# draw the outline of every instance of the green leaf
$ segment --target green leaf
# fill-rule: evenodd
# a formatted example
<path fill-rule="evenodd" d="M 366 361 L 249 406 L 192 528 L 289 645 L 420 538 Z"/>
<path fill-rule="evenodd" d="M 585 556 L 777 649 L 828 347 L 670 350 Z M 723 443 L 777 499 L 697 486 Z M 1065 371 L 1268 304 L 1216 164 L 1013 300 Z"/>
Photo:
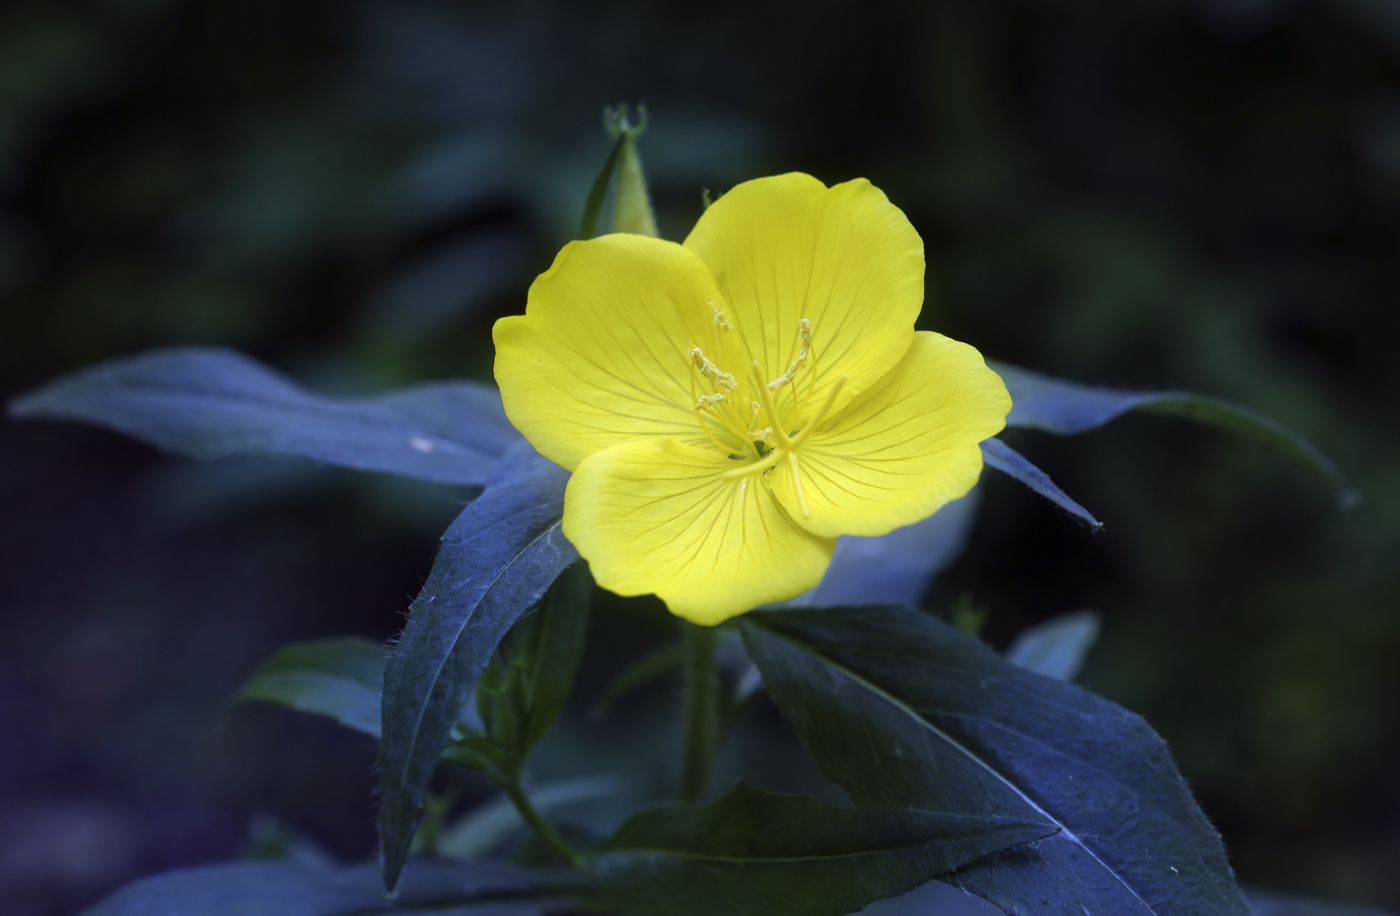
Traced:
<path fill-rule="evenodd" d="M 1020 667 L 1040 675 L 1063 681 L 1072 681 L 1078 673 L 1089 650 L 1097 638 L 1100 627 L 1100 616 L 1092 611 L 1082 611 L 1056 617 L 1022 632 L 1006 653 L 1007 660 Z"/>
<path fill-rule="evenodd" d="M 529 613 L 517 622 L 477 684 L 476 697 L 478 711 L 486 736 L 515 756 L 518 769 L 558 715 L 570 693 L 583 650 L 592 580 L 586 569 L 581 566 L 560 576 L 535 612 Z"/>
<path fill-rule="evenodd" d="M 492 386 L 464 381 L 421 385 L 370 398 L 338 399 L 312 394 L 264 366 L 233 351 L 208 348 L 183 348 L 152 352 L 103 364 L 61 379 L 8 405 L 13 417 L 79 420 L 116 430 L 167 450 L 205 460 L 231 455 L 274 454 L 299 456 L 338 466 L 397 474 L 442 483 L 481 485 L 497 461 L 520 438 L 504 415 L 498 394 Z"/>
<path fill-rule="evenodd" d="M 579 557 L 559 530 L 567 473 L 522 443 L 501 462 L 502 471 L 448 529 L 426 584 L 411 606 L 409 620 L 385 672 L 379 758 L 379 816 L 385 883 L 392 890 L 410 847 L 427 784 L 476 681 L 504 634 L 524 611 L 539 601 L 556 577 Z"/>
<path fill-rule="evenodd" d="M 384 671 L 390 650 L 369 640 L 351 637 L 289 644 L 278 650 L 259 667 L 239 691 L 238 698 L 278 703 L 305 712 L 327 716 L 348 727 L 378 738 L 381 726 L 380 701 Z"/>
<path fill-rule="evenodd" d="M 824 774 L 847 791 L 858 807 L 877 810 L 905 806 L 1053 823 L 1063 829 L 1055 837 L 963 867 L 944 879 L 1022 916 L 1081 913 L 1249 916 L 1216 833 L 1197 806 L 1162 741 L 1141 718 L 1080 688 L 1032 674 L 1006 661 L 975 639 L 922 612 L 892 606 L 753 612 L 738 624 L 770 694 L 799 734 Z"/>
<path fill-rule="evenodd" d="M 134 882 L 86 911 L 84 916 L 328 916 L 364 916 L 381 913 L 413 912 L 465 916 L 531 916 L 567 909 L 570 899 L 582 891 L 575 876 L 523 869 L 497 862 L 459 863 L 419 859 L 406 867 L 401 891 L 395 901 L 386 900 L 375 865 L 340 868 L 281 862 L 240 862 L 168 872 Z"/>
<path fill-rule="evenodd" d="M 679 642 L 665 644 L 649 652 L 622 671 L 595 702 L 590 711 L 591 714 L 600 714 L 623 697 L 644 685 L 680 670 L 685 659 L 685 646 Z"/>
<path fill-rule="evenodd" d="M 437 852 L 444 856 L 466 860 L 485 856 L 526 828 L 517 810 L 507 797 L 501 796 L 475 808 L 447 827 L 438 841 Z M 530 787 L 529 797 L 540 815 L 547 815 L 570 806 L 621 794 L 626 791 L 626 783 L 618 777 L 603 776 L 560 781 Z"/>
<path fill-rule="evenodd" d="M 980 444 L 984 460 L 987 465 L 1013 477 L 1095 528 L 1101 528 L 1102 524 L 1078 503 L 1066 494 L 1042 471 L 999 439 L 988 439 Z"/>
<path fill-rule="evenodd" d="M 775 916 L 846 916 L 874 900 L 900 894 L 970 861 L 1054 834 L 1057 828 L 1042 822 L 1018 822 L 996 817 L 901 809 L 870 812 L 826 806 L 809 797 L 768 792 L 740 783 L 725 797 L 709 804 L 668 806 L 645 811 L 633 817 L 591 854 L 591 866 L 607 897 L 626 916 Z"/>
<path fill-rule="evenodd" d="M 1014 405 L 1007 419 L 1007 426 L 1039 429 L 1066 436 L 1095 429 L 1134 409 L 1172 414 L 1211 424 L 1250 437 L 1278 449 L 1324 477 L 1336 489 L 1341 508 L 1349 508 L 1359 502 L 1359 492 L 1352 488 L 1338 468 L 1315 447 L 1268 417 L 1215 398 L 1175 391 L 1153 392 L 1128 392 L 1087 386 L 1053 378 L 991 360 L 987 364 L 1003 378 Z"/>
<path fill-rule="evenodd" d="M 614 232 L 622 232 L 657 237 L 658 233 L 635 141 L 646 129 L 648 115 L 644 106 L 637 105 L 638 120 L 636 124 L 629 123 L 626 103 L 604 109 L 604 127 L 616 141 L 602 170 L 595 180 L 586 202 L 579 238 L 586 239 Z"/>

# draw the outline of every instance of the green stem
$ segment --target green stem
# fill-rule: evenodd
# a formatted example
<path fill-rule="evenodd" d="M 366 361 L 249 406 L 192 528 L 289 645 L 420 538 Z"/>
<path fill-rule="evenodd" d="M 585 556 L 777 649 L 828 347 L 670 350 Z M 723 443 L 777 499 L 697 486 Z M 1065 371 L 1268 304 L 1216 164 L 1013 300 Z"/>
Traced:
<path fill-rule="evenodd" d="M 575 849 L 540 815 L 519 783 L 515 782 L 505 787 L 505 791 L 523 820 L 537 836 L 562 856 L 572 866 L 579 869 L 582 865 L 582 859 Z"/>
<path fill-rule="evenodd" d="M 680 782 L 678 796 L 681 801 L 694 802 L 703 798 L 709 785 L 718 742 L 719 729 L 718 676 L 716 665 L 717 629 L 686 623 L 685 627 L 684 658 L 684 724 Z"/>

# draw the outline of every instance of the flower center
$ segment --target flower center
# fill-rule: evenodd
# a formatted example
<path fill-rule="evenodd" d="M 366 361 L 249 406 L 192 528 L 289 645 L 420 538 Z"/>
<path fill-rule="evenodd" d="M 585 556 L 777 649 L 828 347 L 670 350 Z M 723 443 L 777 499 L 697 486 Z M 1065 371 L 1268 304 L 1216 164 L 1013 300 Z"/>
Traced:
<path fill-rule="evenodd" d="M 848 377 L 837 377 L 822 404 L 808 417 L 816 382 L 816 357 L 810 320 L 801 317 L 798 322 L 798 352 L 788 369 L 776 378 L 764 383 L 761 366 L 755 361 L 750 366 L 749 385 L 758 400 L 749 400 L 746 410 L 736 399 L 741 388 L 734 375 L 720 369 L 696 344 L 689 348 L 691 392 L 701 428 L 716 446 L 743 464 L 725 473 L 726 478 L 748 478 L 785 463 L 792 476 L 802 515 L 810 516 L 797 460 L 797 451 L 827 414 Z M 719 304 L 711 299 L 707 300 L 714 313 L 715 355 L 720 360 L 725 352 L 725 337 L 733 328 Z M 697 396 L 697 379 L 708 381 L 713 393 Z M 806 370 L 805 386 L 798 378 Z M 747 484 L 740 488 L 740 501 Z"/>

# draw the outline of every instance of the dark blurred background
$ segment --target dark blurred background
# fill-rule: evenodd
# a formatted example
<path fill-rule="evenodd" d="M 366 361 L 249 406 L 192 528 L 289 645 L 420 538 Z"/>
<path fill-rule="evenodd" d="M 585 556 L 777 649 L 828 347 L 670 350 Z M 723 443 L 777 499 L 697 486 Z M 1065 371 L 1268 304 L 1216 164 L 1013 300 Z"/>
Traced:
<path fill-rule="evenodd" d="M 989 478 L 968 553 L 932 590 L 930 608 L 973 605 L 989 614 L 982 635 L 1000 648 L 1026 626 L 1066 611 L 1094 607 L 1106 621 L 1082 681 L 1148 718 L 1166 737 L 1248 884 L 1377 905 L 1400 905 L 1400 520 L 1399 365 L 1390 318 L 1400 283 L 1400 8 L 1390 0 L 944 0 L 927 3 L 498 4 L 125 0 L 7 3 L 0 7 L 0 398 L 106 358 L 182 343 L 236 346 L 324 392 L 361 393 L 424 379 L 490 376 L 490 322 L 522 308 L 526 286 L 574 231 L 589 184 L 608 151 L 599 116 L 604 103 L 645 101 L 652 125 L 641 144 L 664 235 L 680 240 L 701 210 L 701 190 L 796 168 L 831 183 L 862 175 L 883 188 L 925 237 L 930 270 L 924 326 L 970 342 L 990 356 L 1075 380 L 1138 388 L 1180 387 L 1227 398 L 1280 419 L 1331 455 L 1365 494 L 1360 508 L 1341 514 L 1323 483 L 1258 445 L 1172 419 L 1133 416 L 1075 440 L 1025 432 L 1011 440 L 1107 524 L 1095 535 L 1006 478 Z M 436 537 L 470 493 L 268 459 L 194 464 L 88 427 L 0 422 L 0 908 L 16 916 L 67 914 L 141 873 L 237 856 L 274 823 L 349 861 L 373 853 L 372 742 L 327 723 L 271 707 L 229 706 L 226 700 L 261 658 L 286 640 L 348 633 L 390 639 L 431 563 Z M 626 659 L 671 633 L 667 617 L 649 602 L 603 602 L 580 692 L 586 701 Z M 632 704 L 633 722 L 667 721 L 675 687 L 663 683 Z M 588 773 L 587 722 L 577 715 L 554 753 Z"/>

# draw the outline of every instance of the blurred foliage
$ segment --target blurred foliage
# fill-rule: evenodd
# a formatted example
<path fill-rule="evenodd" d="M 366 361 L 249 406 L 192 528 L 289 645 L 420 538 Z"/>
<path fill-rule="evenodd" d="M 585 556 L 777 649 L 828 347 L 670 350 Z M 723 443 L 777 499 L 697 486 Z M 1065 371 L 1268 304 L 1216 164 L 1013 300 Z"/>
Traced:
<path fill-rule="evenodd" d="M 1400 904 L 1400 614 L 1399 368 L 1390 327 L 1400 276 L 1400 18 L 1384 0 L 951 0 L 915 5 L 810 2 L 799 17 L 776 5 L 601 3 L 328 2 L 12 1 L 0 8 L 0 396 L 101 359 L 174 343 L 234 345 L 328 392 L 360 392 L 427 378 L 490 376 L 490 322 L 523 307 L 525 288 L 571 234 L 609 141 L 598 124 L 605 103 L 645 101 L 652 119 L 640 146 L 663 237 L 682 239 L 708 190 L 791 168 L 834 182 L 861 175 L 881 186 L 923 233 L 931 268 L 923 327 L 940 329 L 996 358 L 1084 382 L 1193 390 L 1243 403 L 1303 433 L 1338 462 L 1365 494 L 1360 508 L 1339 516 L 1326 490 L 1262 447 L 1180 421 L 1135 417 L 1075 441 L 1026 433 L 1013 443 L 1107 524 L 1094 536 L 1005 480 L 989 480 L 969 551 L 930 595 L 931 606 L 986 609 L 983 637 L 1004 648 L 1024 626 L 1085 606 L 1104 615 L 1085 681 L 1148 718 L 1166 736 L 1248 883 L 1383 905 Z M 463 493 L 266 461 L 189 465 L 92 429 L 0 423 L 0 599 L 7 637 L 0 669 L 0 893 L 14 914 L 64 913 L 139 872 L 230 856 L 245 846 L 250 811 L 269 811 L 345 858 L 366 856 L 373 847 L 368 739 L 271 709 L 222 710 L 226 697 L 277 644 L 322 635 L 392 636 Z M 675 687 L 644 689 L 599 724 L 579 714 L 629 661 L 674 633 L 659 605 L 602 601 L 574 709 L 542 748 L 541 777 L 591 775 L 622 742 L 588 743 L 587 735 L 656 734 L 655 751 L 629 751 L 628 771 L 665 770 Z M 789 767 L 791 743 L 762 706 L 739 729 L 728 758 Z"/>

